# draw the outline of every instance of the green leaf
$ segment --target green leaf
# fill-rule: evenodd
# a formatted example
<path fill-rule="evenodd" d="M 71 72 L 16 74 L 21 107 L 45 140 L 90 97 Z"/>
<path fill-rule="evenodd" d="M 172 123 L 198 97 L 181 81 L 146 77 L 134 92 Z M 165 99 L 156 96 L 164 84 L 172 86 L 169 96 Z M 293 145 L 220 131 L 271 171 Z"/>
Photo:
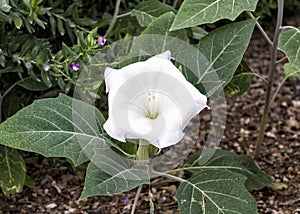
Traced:
<path fill-rule="evenodd" d="M 171 7 L 157 0 L 145 0 L 147 1 L 143 1 L 136 6 L 131 12 L 131 15 L 136 17 L 140 25 L 143 27 L 147 26 L 149 24 L 157 18 L 155 17 L 158 17 L 163 14 L 170 11 L 175 12 L 174 8 Z"/>
<path fill-rule="evenodd" d="M 133 9 L 131 12 L 131 15 L 136 17 L 138 21 L 139 24 L 143 27 L 147 26 L 149 24 L 157 18 L 145 12 Z"/>
<path fill-rule="evenodd" d="M 232 79 L 226 86 L 224 89 L 225 97 L 230 98 L 234 98 L 240 96 L 247 91 L 251 83 L 252 79 L 252 72 L 249 67 L 247 63 L 244 61 L 242 61 L 234 74 L 233 78 Z"/>
<path fill-rule="evenodd" d="M 63 26 L 63 23 L 61 19 L 57 19 L 57 25 L 58 31 L 62 37 L 63 35 L 64 37 L 65 31 L 65 30 Z"/>
<path fill-rule="evenodd" d="M 300 75 L 300 30 L 294 27 L 289 26 L 282 29 L 282 30 L 280 34 L 278 46 L 278 49 L 284 52 L 286 55 L 289 61 L 289 63 L 285 64 L 284 67 L 285 74 L 286 76 L 290 76 L 299 77 Z"/>
<path fill-rule="evenodd" d="M 165 51 L 170 50 L 173 57 L 180 51 L 186 47 L 188 39 L 187 35 L 185 30 L 181 30 L 170 32 L 169 29 L 173 21 L 175 16 L 173 12 L 167 12 L 159 17 L 149 24 L 142 34 L 141 36 L 134 38 L 128 54 L 123 54 L 123 58 L 121 57 L 119 66 L 121 67 L 135 62 L 144 60 L 154 55 L 159 54 Z M 123 53 L 120 51 L 121 55 Z"/>
<path fill-rule="evenodd" d="M 181 52 L 174 58 L 184 59 L 183 65 L 189 65 L 189 70 L 182 70 L 188 81 L 189 81 L 193 84 L 204 94 L 211 96 L 220 91 L 226 85 L 230 82 L 234 74 L 240 63 L 249 43 L 256 21 L 257 20 L 251 19 L 245 21 L 229 24 L 216 29 L 205 36 L 200 42 L 198 51 L 193 50 L 193 48 L 189 48 Z"/>
<path fill-rule="evenodd" d="M 209 213 L 213 214 L 217 213 L 228 214 L 257 214 L 256 201 L 244 186 L 246 178 L 242 175 L 226 170 L 216 169 L 205 169 L 207 170 L 202 170 L 193 175 L 189 180 L 182 183 L 179 187 L 176 194 L 180 211 L 183 214 L 195 214 L 193 213 L 202 214 Z"/>
<path fill-rule="evenodd" d="M 10 4 L 9 6 L 9 1 L 7 0 L 0 0 L 0 10 L 2 10 L 4 12 L 9 12 L 9 11 L 11 8 Z"/>
<path fill-rule="evenodd" d="M 258 0 L 208 0 L 185 0 L 180 8 L 172 26 L 170 31 L 181 29 L 195 26 L 208 23 L 213 23 L 221 19 L 225 19 L 226 18 L 232 20 L 232 21 L 244 11 L 254 11 L 256 7 Z"/>
<path fill-rule="evenodd" d="M 2 56 L 0 52 L 0 65 L 3 67 L 5 67 L 6 59 L 3 55 Z M 2 73 L 2 72 L 1 71 L 1 73 Z"/>
<path fill-rule="evenodd" d="M 87 161 L 92 157 L 94 148 L 99 148 L 108 147 L 102 135 L 103 131 L 102 126 L 105 120 L 99 110 L 81 101 L 74 99 L 62 94 L 55 98 L 45 99 L 36 101 L 31 105 L 24 108 L 8 119 L 0 125 L 0 144 L 19 149 L 38 153 L 48 157 L 66 157 L 70 159 L 77 165 Z"/>
<path fill-rule="evenodd" d="M 48 89 L 49 87 L 42 82 L 41 81 L 39 82 L 34 79 L 33 78 L 29 76 L 30 77 L 23 78 L 22 80 L 18 81 L 18 84 L 17 85 L 26 89 L 26 90 L 35 91 L 42 91 Z"/>
<path fill-rule="evenodd" d="M 293 63 L 287 63 L 285 64 L 284 65 L 284 72 L 287 77 L 300 77 L 300 66 Z"/>
<path fill-rule="evenodd" d="M 164 14 L 159 17 L 154 21 L 148 25 L 148 27 L 144 30 L 143 34 L 158 34 L 167 36 L 172 37 L 178 38 L 183 40 L 186 41 L 188 40 L 186 33 L 184 30 L 180 30 L 171 32 L 169 30 L 174 20 L 175 16 L 176 15 L 172 12 L 169 12 Z"/>
<path fill-rule="evenodd" d="M 191 28 L 192 34 L 193 39 L 201 40 L 204 36 L 208 34 L 209 33 L 202 28 L 198 27 L 193 27 Z"/>
<path fill-rule="evenodd" d="M 52 85 L 52 83 L 49 76 L 49 73 L 43 69 L 42 71 L 41 69 L 41 77 L 43 81 L 43 82 L 47 87 L 51 87 Z"/>
<path fill-rule="evenodd" d="M 87 170 L 85 184 L 82 195 L 81 195 L 80 199 L 84 199 L 91 196 L 98 195 L 106 195 L 119 193 L 130 190 L 142 184 L 149 184 L 150 182 L 147 165 L 141 165 L 137 164 L 132 160 L 121 156 L 112 150 L 108 148 L 104 149 L 96 149 Z"/>
<path fill-rule="evenodd" d="M 56 27 L 57 27 L 55 18 L 53 16 L 49 16 L 50 25 L 52 34 L 55 35 L 56 33 Z"/>
<path fill-rule="evenodd" d="M 72 56 L 76 56 L 77 54 L 70 48 L 64 43 L 62 43 L 62 51 L 64 55 L 64 56 L 68 56 L 68 55 Z"/>
<path fill-rule="evenodd" d="M 26 176 L 26 167 L 23 158 L 18 152 L 16 149 L 12 149 L 5 146 L 0 146 L 0 171 L 1 169 L 0 178 L 0 185 L 4 195 L 8 196 L 8 195 L 21 192 L 22 191 Z"/>
<path fill-rule="evenodd" d="M 17 29 L 20 29 L 22 25 L 23 22 L 21 18 L 15 13 L 10 11 L 10 16 L 11 16 L 14 23 Z"/>
<path fill-rule="evenodd" d="M 192 171 L 196 171 L 200 169 L 225 169 L 237 173 L 241 174 L 247 177 L 245 184 L 246 188 L 250 191 L 255 190 L 259 190 L 263 188 L 272 184 L 272 181 L 270 177 L 261 171 L 253 161 L 245 156 L 241 155 L 231 152 L 223 150 L 205 149 L 206 150 L 201 150 L 197 152 L 190 156 L 186 162 L 185 167 L 192 170 Z"/>

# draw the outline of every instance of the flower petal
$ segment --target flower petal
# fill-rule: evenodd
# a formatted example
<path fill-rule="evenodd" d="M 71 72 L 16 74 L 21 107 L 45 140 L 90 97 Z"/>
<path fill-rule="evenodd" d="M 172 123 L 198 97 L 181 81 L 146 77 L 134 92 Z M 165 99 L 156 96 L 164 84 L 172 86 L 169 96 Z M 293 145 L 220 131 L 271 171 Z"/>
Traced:
<path fill-rule="evenodd" d="M 104 125 L 105 129 L 110 136 L 121 141 L 125 141 L 125 138 L 144 139 L 159 148 L 164 148 L 178 143 L 184 135 L 183 130 L 189 121 L 204 108 L 206 107 L 207 98 L 198 91 L 192 84 L 187 81 L 182 73 L 175 67 L 171 61 L 171 51 L 166 51 L 143 62 L 139 62 L 126 66 L 119 70 L 108 68 L 105 71 L 106 92 L 109 92 L 109 118 Z"/>

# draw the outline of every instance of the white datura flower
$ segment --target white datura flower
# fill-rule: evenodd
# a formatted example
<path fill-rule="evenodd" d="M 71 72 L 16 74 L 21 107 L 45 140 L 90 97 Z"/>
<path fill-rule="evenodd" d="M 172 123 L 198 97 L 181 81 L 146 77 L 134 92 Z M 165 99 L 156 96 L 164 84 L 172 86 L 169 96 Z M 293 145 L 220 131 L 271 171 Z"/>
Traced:
<path fill-rule="evenodd" d="M 105 74 L 106 92 L 108 93 L 109 115 L 108 119 L 104 125 L 104 129 L 111 137 L 123 142 L 127 139 L 141 139 L 146 140 L 151 144 L 161 149 L 178 143 L 184 136 L 183 130 L 189 121 L 197 114 L 206 107 L 207 98 L 196 89 L 171 62 L 171 52 L 167 51 L 163 53 L 152 57 L 145 61 L 131 64 L 118 70 L 106 67 Z"/>

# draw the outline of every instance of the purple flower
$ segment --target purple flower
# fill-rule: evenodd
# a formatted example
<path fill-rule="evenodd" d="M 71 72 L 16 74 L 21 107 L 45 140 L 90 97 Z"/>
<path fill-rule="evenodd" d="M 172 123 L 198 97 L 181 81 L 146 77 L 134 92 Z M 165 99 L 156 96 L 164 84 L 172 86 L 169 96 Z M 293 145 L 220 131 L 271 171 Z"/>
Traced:
<path fill-rule="evenodd" d="M 76 62 L 74 62 L 69 65 L 69 70 L 74 71 L 78 71 L 80 67 L 80 64 Z"/>
<path fill-rule="evenodd" d="M 96 43 L 100 46 L 104 46 L 106 42 L 106 40 L 105 36 L 102 37 L 101 35 L 98 39 L 98 43 Z"/>
<path fill-rule="evenodd" d="M 130 197 L 126 196 L 125 201 L 126 204 L 129 204 L 129 198 Z"/>

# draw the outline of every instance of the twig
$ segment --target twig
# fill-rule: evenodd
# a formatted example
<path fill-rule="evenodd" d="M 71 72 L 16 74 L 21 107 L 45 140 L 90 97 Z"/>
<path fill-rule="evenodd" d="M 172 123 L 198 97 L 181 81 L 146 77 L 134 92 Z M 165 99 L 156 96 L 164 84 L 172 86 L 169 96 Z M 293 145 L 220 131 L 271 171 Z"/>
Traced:
<path fill-rule="evenodd" d="M 271 101 L 271 103 L 273 103 L 279 92 L 281 88 L 282 88 L 286 81 L 289 77 L 288 75 L 284 77 L 284 78 L 280 83 L 273 95 Z"/>
<path fill-rule="evenodd" d="M 140 195 L 142 189 L 142 185 L 140 185 L 137 190 L 137 191 L 134 201 L 131 212 L 131 214 L 134 214 L 135 212 L 136 207 L 137 205 L 138 199 Z"/>
<path fill-rule="evenodd" d="M 272 47 L 273 43 L 269 37 L 266 32 L 259 23 L 260 22 L 256 21 L 256 25 L 258 29 L 259 29 L 263 36 L 269 44 L 270 45 L 271 45 Z M 251 12 L 247 12 L 247 13 L 252 19 L 256 19 L 255 18 Z"/>
<path fill-rule="evenodd" d="M 128 13 L 121 14 L 116 16 L 117 18 L 121 18 L 126 16 L 131 15 L 131 12 L 126 12 Z"/>
<path fill-rule="evenodd" d="M 278 41 L 280 32 L 280 28 L 282 24 L 283 14 L 284 4 L 284 0 L 278 0 L 277 22 L 276 24 L 274 36 L 273 40 L 273 44 L 271 48 L 271 56 L 269 70 L 269 75 L 268 73 L 269 80 L 267 86 L 266 96 L 265 100 L 264 111 L 262 116 L 260 128 L 257 142 L 254 157 L 256 161 L 259 155 L 261 146 L 264 136 L 265 132 L 265 128 L 268 118 L 269 110 L 270 112 L 271 95 L 273 84 L 276 65 L 277 49 Z"/>
<path fill-rule="evenodd" d="M 179 1 L 180 0 L 174 0 L 173 4 L 173 8 L 176 8 Z"/>
<path fill-rule="evenodd" d="M 116 0 L 116 3 L 114 12 L 113 17 L 108 29 L 105 34 L 104 37 L 106 37 L 112 30 L 118 18 L 118 16 L 120 5 L 121 0 Z"/>
<path fill-rule="evenodd" d="M 284 57 L 276 61 L 276 65 L 282 63 L 286 62 L 288 59 L 285 55 Z"/>

